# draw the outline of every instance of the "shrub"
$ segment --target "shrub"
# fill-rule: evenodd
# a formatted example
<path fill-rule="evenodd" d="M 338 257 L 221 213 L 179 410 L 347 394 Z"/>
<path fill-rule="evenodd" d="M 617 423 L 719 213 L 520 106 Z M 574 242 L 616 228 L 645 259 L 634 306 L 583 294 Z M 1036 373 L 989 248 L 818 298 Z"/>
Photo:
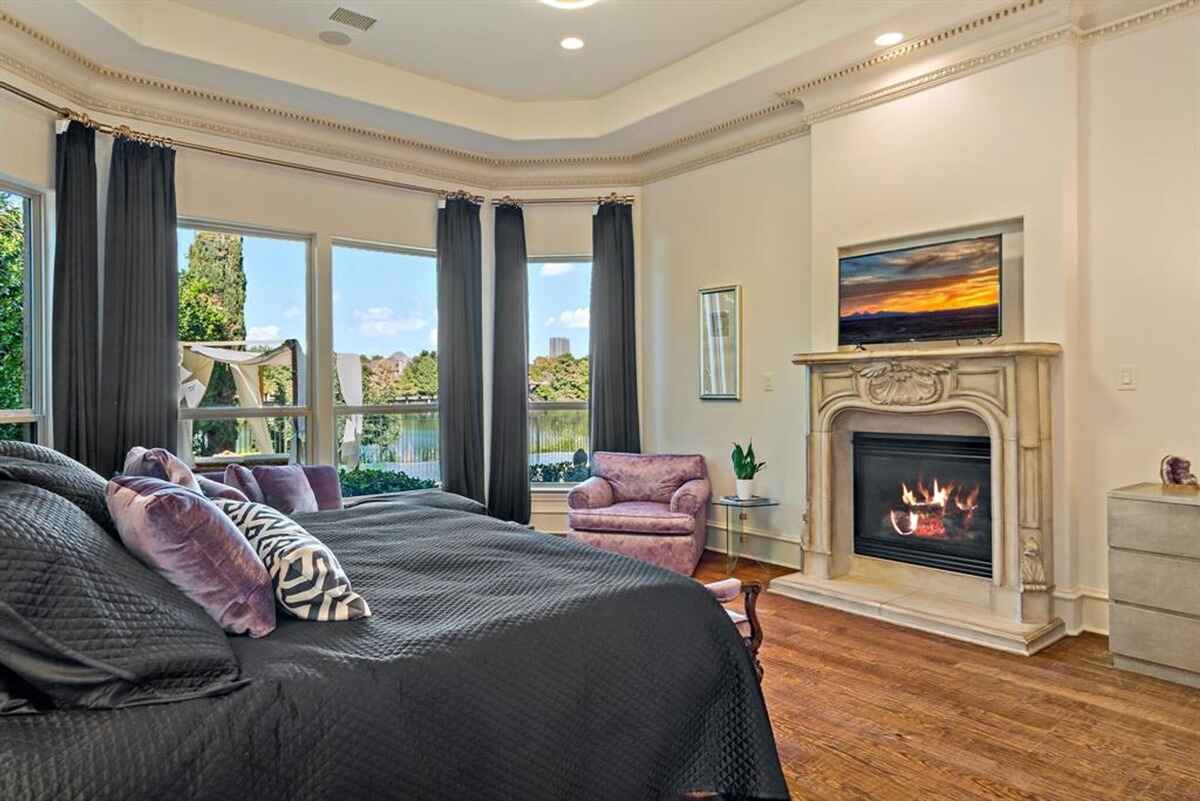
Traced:
<path fill-rule="evenodd" d="M 590 469 L 587 463 L 580 464 L 575 462 L 559 462 L 546 464 L 531 465 L 529 470 L 531 483 L 576 483 L 586 480 L 590 475 Z"/>
<path fill-rule="evenodd" d="M 354 470 L 339 469 L 339 474 L 343 496 L 349 497 L 432 488 L 437 486 L 436 481 L 414 478 L 401 471 L 380 470 L 360 467 Z"/>

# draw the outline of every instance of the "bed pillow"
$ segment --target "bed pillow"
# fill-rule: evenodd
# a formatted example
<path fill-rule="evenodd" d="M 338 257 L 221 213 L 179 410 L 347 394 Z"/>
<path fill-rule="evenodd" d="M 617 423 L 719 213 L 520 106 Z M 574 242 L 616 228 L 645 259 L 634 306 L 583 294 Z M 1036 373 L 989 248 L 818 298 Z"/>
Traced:
<path fill-rule="evenodd" d="M 63 498 L 79 508 L 110 534 L 115 534 L 116 529 L 105 502 L 105 480 L 98 474 L 81 464 L 67 458 L 36 461 L 28 458 L 0 455 L 0 479 L 17 482 L 39 487 Z"/>
<path fill-rule="evenodd" d="M 256 503 L 264 503 L 265 499 L 262 490 L 250 469 L 238 464 L 230 464 L 225 467 L 224 478 L 224 483 L 236 489 L 246 496 L 247 500 Z"/>
<path fill-rule="evenodd" d="M 197 606 L 156 573 L 147 569 L 73 503 L 41 488 L 0 479 L 0 666 L 40 694 L 48 706 L 110 708 L 165 702 L 226 693 L 243 685 L 239 666 L 224 632 Z"/>
<path fill-rule="evenodd" d="M 284 610 L 297 618 L 320 621 L 340 621 L 366 617 L 371 614 L 366 601 L 352 590 L 350 580 L 334 555 L 323 543 L 281 512 L 262 504 L 217 499 L 212 502 L 225 512 L 250 542 L 270 574 L 277 600 Z"/>
<path fill-rule="evenodd" d="M 129 451 L 124 464 L 123 473 L 127 476 L 143 476 L 152 477 L 185 487 L 197 492 L 201 492 L 201 488 L 190 468 L 179 458 L 163 448 L 147 449 L 137 445 Z"/>
<path fill-rule="evenodd" d="M 274 630 L 276 619 L 271 580 L 261 560 L 230 518 L 199 493 L 156 478 L 140 476 L 120 476 L 107 483 L 107 502 L 122 540 L 131 553 L 201 607 L 227 632 L 262 637 Z"/>
<path fill-rule="evenodd" d="M 286 515 L 319 511 L 319 506 L 310 482 L 301 465 L 288 465 L 286 466 L 263 466 L 253 468 L 253 476 L 261 490 L 264 498 L 262 502 Z"/>

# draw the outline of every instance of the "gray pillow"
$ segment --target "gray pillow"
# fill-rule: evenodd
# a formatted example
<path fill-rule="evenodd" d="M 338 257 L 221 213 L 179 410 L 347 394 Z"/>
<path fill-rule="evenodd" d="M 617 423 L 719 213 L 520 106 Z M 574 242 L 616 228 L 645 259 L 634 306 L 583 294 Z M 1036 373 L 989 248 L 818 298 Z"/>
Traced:
<path fill-rule="evenodd" d="M 76 505 L 42 488 L 0 479 L 0 667 L 40 694 L 47 704 L 57 707 L 113 708 L 172 701 L 225 693 L 242 686 L 240 667 L 222 630 L 205 612 L 158 575 L 141 564 Z"/>

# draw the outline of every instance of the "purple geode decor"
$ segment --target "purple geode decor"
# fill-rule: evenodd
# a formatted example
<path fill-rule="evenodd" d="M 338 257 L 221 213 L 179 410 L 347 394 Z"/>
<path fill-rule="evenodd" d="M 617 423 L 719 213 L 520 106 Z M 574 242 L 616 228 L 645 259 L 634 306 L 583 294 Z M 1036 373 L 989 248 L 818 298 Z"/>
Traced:
<path fill-rule="evenodd" d="M 1160 466 L 1160 475 L 1164 485 L 1173 486 L 1183 486 L 1200 487 L 1200 481 L 1191 472 L 1191 461 L 1178 456 L 1168 455 L 1163 457 Z"/>
<path fill-rule="evenodd" d="M 200 494 L 154 477 L 120 476 L 107 483 L 107 505 L 126 548 L 202 608 L 227 632 L 262 637 L 274 630 L 276 621 L 273 585 L 265 567 L 239 528 L 214 504 Z"/>

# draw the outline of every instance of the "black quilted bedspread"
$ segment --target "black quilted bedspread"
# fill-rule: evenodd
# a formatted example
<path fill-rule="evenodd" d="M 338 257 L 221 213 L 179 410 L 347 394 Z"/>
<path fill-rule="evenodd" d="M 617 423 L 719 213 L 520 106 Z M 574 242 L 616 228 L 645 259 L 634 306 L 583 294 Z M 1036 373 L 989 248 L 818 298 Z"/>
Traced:
<path fill-rule="evenodd" d="M 321 623 L 285 618 L 269 638 L 232 640 L 247 686 L 226 696 L 110 711 L 63 711 L 0 717 L 0 799 L 7 801 L 159 801 L 197 799 L 260 801 L 422 799 L 534 801 L 669 799 L 709 794 L 731 799 L 788 798 L 770 726 L 750 659 L 726 615 L 699 583 L 638 562 L 416 498 L 296 517 L 333 549 L 374 616 L 353 622 Z"/>

